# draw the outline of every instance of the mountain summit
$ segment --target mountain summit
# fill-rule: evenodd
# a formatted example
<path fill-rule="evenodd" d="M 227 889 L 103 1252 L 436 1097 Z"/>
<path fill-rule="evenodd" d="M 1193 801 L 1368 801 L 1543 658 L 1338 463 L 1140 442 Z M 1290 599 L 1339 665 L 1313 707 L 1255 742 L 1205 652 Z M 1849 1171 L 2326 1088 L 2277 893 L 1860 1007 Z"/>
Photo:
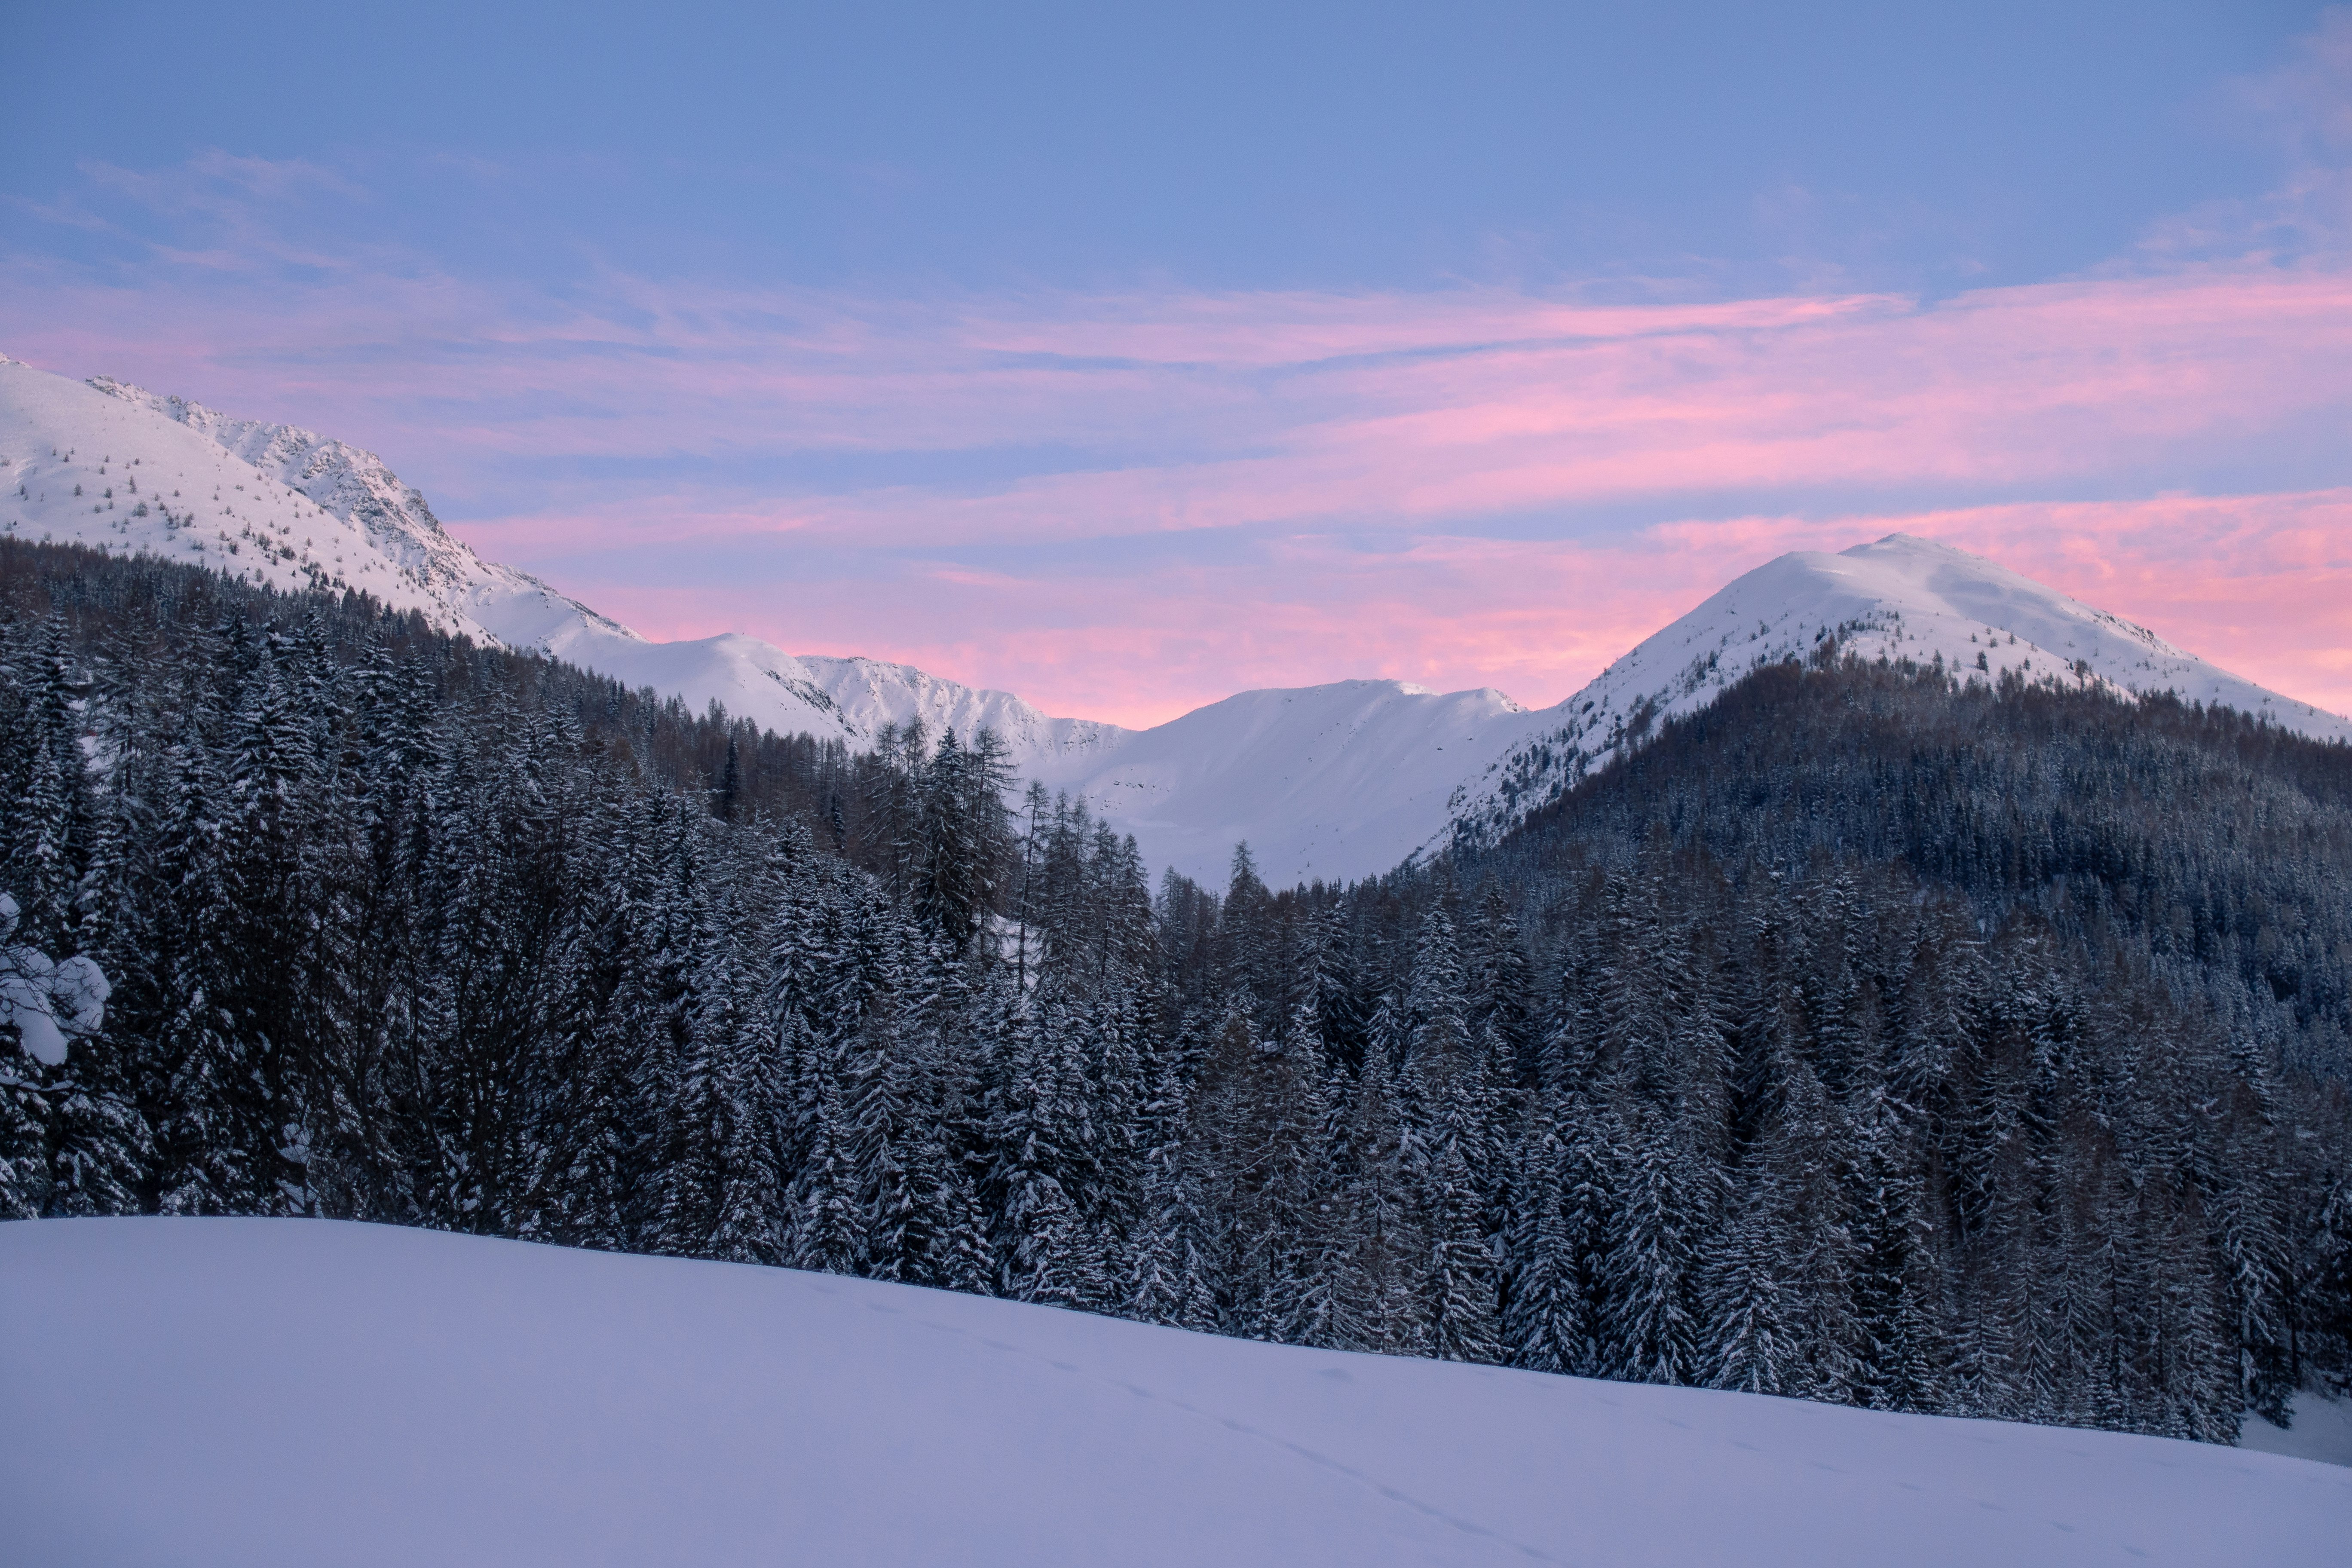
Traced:
<path fill-rule="evenodd" d="M 860 658 L 798 658 L 756 638 L 731 634 L 691 641 L 655 642 L 521 572 L 486 561 L 446 531 L 422 494 L 373 454 L 299 427 L 233 418 L 200 404 L 103 377 L 79 384 L 0 356 L 1 530 L 19 539 L 68 541 L 117 553 L 151 553 L 280 589 L 352 587 L 477 641 L 547 654 L 703 708 L 712 701 L 780 733 L 803 732 L 869 748 L 882 726 L 921 720 L 930 731 L 992 726 L 1006 740 L 1023 771 L 1119 730 L 1087 721 L 1053 719 L 1008 693 L 973 689 L 903 666 Z"/>
<path fill-rule="evenodd" d="M 1978 554 L 1899 532 L 1837 553 L 1800 552 L 1785 554 L 1739 577 L 1622 657 L 1568 701 L 1532 715 L 1527 733 L 1480 768 L 1448 801 L 1453 830 L 1489 840 L 1670 719 L 1703 709 L 1729 686 L 1761 666 L 1808 656 L 1832 639 L 1846 655 L 1943 668 L 1958 679 L 1996 681 L 2005 673 L 2136 696 L 2168 691 L 2186 700 L 2235 709 L 2316 739 L 2352 740 L 2352 721 L 2259 686 L 2173 646 L 2148 629 L 2093 607 Z"/>

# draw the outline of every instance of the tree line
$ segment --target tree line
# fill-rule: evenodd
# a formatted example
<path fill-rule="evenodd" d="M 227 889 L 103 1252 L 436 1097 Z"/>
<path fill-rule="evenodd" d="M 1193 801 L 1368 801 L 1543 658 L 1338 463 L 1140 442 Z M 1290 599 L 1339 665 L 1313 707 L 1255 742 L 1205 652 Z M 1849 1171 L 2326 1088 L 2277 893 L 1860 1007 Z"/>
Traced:
<path fill-rule="evenodd" d="M 2229 716 L 1837 661 L 1765 672 L 1486 848 L 1349 886 L 1266 889 L 1242 848 L 1223 889 L 1147 876 L 1133 842 L 1036 787 L 1019 794 L 991 737 L 891 732 L 867 752 L 773 735 L 529 656 L 472 647 L 352 595 L 278 596 L 182 568 L 51 547 L 0 546 L 0 884 L 21 907 L 18 942 L 94 957 L 114 983 L 102 1026 L 54 1067 L 18 1052 L 0 1065 L 0 1207 L 9 1214 L 216 1213 L 342 1215 L 593 1247 L 832 1269 L 1276 1341 L 2231 1440 L 2242 1410 L 2352 1373 L 2352 1186 L 2343 1033 L 2347 756 Z"/>

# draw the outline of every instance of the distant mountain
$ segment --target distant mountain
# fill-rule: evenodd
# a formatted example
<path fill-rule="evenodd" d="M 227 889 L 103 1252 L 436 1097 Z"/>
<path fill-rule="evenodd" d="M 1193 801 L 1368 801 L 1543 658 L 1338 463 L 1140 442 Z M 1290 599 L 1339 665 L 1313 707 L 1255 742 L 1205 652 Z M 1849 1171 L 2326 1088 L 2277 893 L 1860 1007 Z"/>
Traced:
<path fill-rule="evenodd" d="M 1135 833 L 1149 866 L 1220 881 L 1237 840 L 1248 840 L 1271 881 L 1367 877 L 1389 868 L 1442 831 L 1456 784 L 1518 737 L 1526 712 L 1497 691 L 1440 694 L 1392 680 L 1242 693 L 1149 731 L 1047 714 L 1012 693 L 966 687 L 903 664 L 794 654 L 740 633 L 672 643 L 650 640 L 526 574 L 483 560 L 445 530 L 424 497 L 374 455 L 298 427 L 235 419 L 201 405 L 104 378 L 81 384 L 0 358 L 0 531 L 188 562 L 273 587 L 354 587 L 481 641 L 546 653 L 630 684 L 677 696 L 699 712 L 711 702 L 781 733 L 807 733 L 870 750 L 884 726 L 920 721 L 929 735 L 990 726 L 1006 742 L 1015 771 L 1080 797 L 1120 831 Z"/>
<path fill-rule="evenodd" d="M 2147 629 L 2084 604 L 1981 556 L 1910 535 L 1897 534 L 1838 553 L 1792 552 L 1743 575 L 1638 646 L 1569 700 L 1538 714 L 1510 746 L 1482 763 L 1449 802 L 1449 816 L 1474 840 L 1487 842 L 1652 731 L 1662 721 L 1704 708 L 1757 668 L 1811 654 L 1828 639 L 1864 659 L 1907 660 L 1990 682 L 2011 670 L 2024 678 L 2137 695 L 2170 691 L 2187 701 L 2232 708 L 2315 739 L 2352 739 L 2352 721 L 2263 689 L 2175 647 Z"/>
<path fill-rule="evenodd" d="M 485 561 L 446 531 L 423 495 L 373 454 L 301 428 L 233 418 L 199 404 L 102 377 L 80 384 L 0 357 L 1 529 L 21 539 L 73 541 L 120 553 L 149 552 L 278 588 L 352 587 L 483 642 L 548 653 L 632 684 L 678 696 L 699 710 L 711 701 L 782 733 L 804 732 L 869 747 L 882 726 L 921 719 L 930 732 L 990 725 L 1007 740 L 1023 772 L 1127 731 L 1087 721 L 1053 719 L 1011 694 L 971 689 L 903 666 L 857 658 L 797 658 L 755 638 L 732 634 L 691 641 L 656 643 L 522 572 Z"/>
<path fill-rule="evenodd" d="M 1130 733 L 1065 770 L 1042 769 L 1038 776 L 1085 799 L 1097 813 L 1137 836 L 1151 862 L 1221 886 L 1236 841 L 1247 840 L 1262 876 L 1276 887 L 1316 879 L 1335 882 L 1379 875 L 1441 837 L 1462 778 L 1525 734 L 1534 715 L 1491 688 L 1444 694 L 1394 680 L 1352 680 L 1309 688 L 1244 691 L 1145 731 Z"/>
<path fill-rule="evenodd" d="M 0 356 L 0 532 L 177 559 L 276 587 L 353 587 L 482 641 L 545 653 L 705 710 L 711 701 L 767 728 L 871 748 L 886 725 L 997 731 L 1018 774 L 1069 793 L 1139 843 L 1149 866 L 1216 882 L 1243 839 L 1271 884 L 1369 878 L 1457 841 L 1489 842 L 1670 716 L 1703 707 L 1756 667 L 1806 654 L 1828 637 L 1865 658 L 1909 658 L 1992 679 L 2002 671 L 2228 705 L 2319 738 L 2352 737 L 2347 720 L 2259 688 L 2121 620 L 1969 552 L 1900 534 L 1838 554 L 1793 552 L 1744 575 L 1633 650 L 1565 703 L 1532 711 L 1491 689 L 1444 694 L 1394 680 L 1245 691 L 1146 731 L 1047 714 L 1013 694 L 965 686 L 898 663 L 792 654 L 749 635 L 654 642 L 522 572 L 485 561 L 444 529 L 423 495 L 373 454 L 294 426 L 248 421 L 106 378 L 78 384 Z"/>

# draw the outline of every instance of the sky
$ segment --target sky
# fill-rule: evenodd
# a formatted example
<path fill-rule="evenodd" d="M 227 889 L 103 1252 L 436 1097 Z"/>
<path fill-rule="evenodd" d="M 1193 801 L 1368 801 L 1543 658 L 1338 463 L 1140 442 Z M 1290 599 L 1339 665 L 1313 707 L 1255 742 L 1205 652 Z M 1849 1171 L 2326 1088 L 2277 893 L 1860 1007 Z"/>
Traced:
<path fill-rule="evenodd" d="M 691 6 L 111 5 L 1 4 L 11 42 L 0 104 L 0 351 L 63 374 L 108 374 L 376 450 L 472 545 L 658 637 L 746 630 L 798 653 L 864 654 L 1020 693 L 1050 711 L 1142 725 L 1241 689 L 1378 675 L 1551 704 L 1732 576 L 1789 549 L 1841 549 L 1900 529 L 1985 552 L 2294 697 L 2352 711 L 2352 9 L 2268 0 L 1753 5 L 1720 4 Z"/>

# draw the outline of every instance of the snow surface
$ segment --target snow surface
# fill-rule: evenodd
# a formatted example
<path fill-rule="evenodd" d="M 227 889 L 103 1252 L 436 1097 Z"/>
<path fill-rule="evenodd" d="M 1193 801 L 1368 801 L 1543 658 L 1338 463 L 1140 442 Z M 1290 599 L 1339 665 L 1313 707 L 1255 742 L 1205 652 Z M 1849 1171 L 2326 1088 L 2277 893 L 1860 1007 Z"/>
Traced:
<path fill-rule="evenodd" d="M 0 1511 L 12 1561 L 58 1567 L 698 1563 L 1343 1564 L 1520 1563 L 1806 1564 L 2340 1563 L 2352 1518 L 2352 1468 L 2164 1439 L 1840 1409 L 1790 1401 L 1286 1348 L 847 1279 L 309 1220 L 133 1219 L 10 1222 L 0 1239 Z"/>
<path fill-rule="evenodd" d="M 874 659 L 793 655 L 749 635 L 654 642 L 520 572 L 484 561 L 446 531 L 423 497 L 373 455 L 296 427 L 247 421 L 104 378 L 79 384 L 0 357 L 0 531 L 183 561 L 279 588 L 352 585 L 478 640 L 543 652 L 705 710 L 713 701 L 767 728 L 871 748 L 885 725 L 997 731 L 1019 775 L 1069 792 L 1138 841 L 1147 864 L 1221 886 L 1236 841 L 1246 839 L 1269 884 L 1372 877 L 1450 843 L 1457 818 L 1489 838 L 1612 756 L 1650 721 L 1696 710 L 1759 664 L 1806 653 L 1826 633 L 1863 657 L 1906 657 L 1969 673 L 1983 653 L 1988 678 L 2004 669 L 2231 705 L 2325 739 L 2352 736 L 2352 723 L 2235 677 L 2135 626 L 1970 553 L 1900 534 L 1838 554 L 1790 553 L 1749 573 L 1639 646 L 1564 704 L 1532 712 L 1491 689 L 1443 694 L 1391 679 L 1243 692 L 1147 731 L 1046 714 L 1022 699 Z"/>
<path fill-rule="evenodd" d="M 2294 1394 L 2291 1404 L 2291 1426 L 2282 1429 L 2252 1412 L 2242 1421 L 2239 1442 L 2247 1449 L 2352 1467 L 2352 1400 L 2332 1399 L 2306 1391 Z"/>
<path fill-rule="evenodd" d="M 1309 688 L 1245 691 L 1148 731 L 1129 733 L 1063 766 L 1040 767 L 1035 775 L 1087 801 L 1092 810 L 1136 835 L 1147 858 L 1221 889 L 1237 841 L 1247 840 L 1263 878 L 1276 888 L 1316 879 L 1333 881 L 1379 875 L 1423 847 L 1448 821 L 1448 803 L 1465 773 L 1527 732 L 1531 714 L 1491 688 L 1443 694 L 1395 680 L 1352 680 Z"/>
<path fill-rule="evenodd" d="M 1490 838 L 1610 759 L 1653 723 L 1703 709 L 1731 685 L 1762 665 L 1808 654 L 1826 637 L 1863 659 L 1908 659 L 1990 681 L 2006 671 L 2134 695 L 2172 691 L 2186 700 L 2231 707 L 2320 740 L 2352 740 L 2352 721 L 2274 693 L 2170 645 L 2153 632 L 2074 599 L 1981 556 L 1918 537 L 1897 534 L 1838 553 L 1791 552 L 1740 577 L 1626 654 L 1573 698 L 1537 715 L 1523 738 L 1479 769 L 1449 803 L 1449 816 Z"/>

